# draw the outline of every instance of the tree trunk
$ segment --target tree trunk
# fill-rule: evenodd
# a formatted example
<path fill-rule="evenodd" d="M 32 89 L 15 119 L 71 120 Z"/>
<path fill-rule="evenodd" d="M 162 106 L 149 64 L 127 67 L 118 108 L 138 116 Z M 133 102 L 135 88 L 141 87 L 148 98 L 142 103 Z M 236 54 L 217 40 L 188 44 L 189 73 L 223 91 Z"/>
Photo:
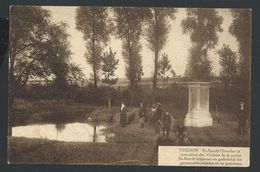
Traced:
<path fill-rule="evenodd" d="M 133 88 L 134 83 L 133 82 L 133 75 L 132 77 L 133 73 L 133 71 L 132 67 L 133 69 L 132 61 L 131 57 L 132 59 L 131 52 L 131 46 L 129 41 L 128 44 L 128 52 L 129 58 L 128 56 L 129 60 L 129 72 L 130 86 L 131 91 Z"/>
<path fill-rule="evenodd" d="M 111 113 L 111 95 L 109 95 L 108 100 L 109 113 L 110 116 Z"/>
<path fill-rule="evenodd" d="M 154 92 L 157 87 L 157 83 L 158 67 L 159 52 L 158 45 L 158 36 L 156 33 L 155 37 L 155 41 L 156 41 L 155 45 L 155 49 L 154 54 L 155 52 L 154 56 L 155 55 L 154 64 L 154 68 L 153 83 L 153 90 Z M 155 12 L 155 25 L 156 29 L 158 25 L 158 14 L 156 10 Z"/>
<path fill-rule="evenodd" d="M 92 38 L 92 51 L 93 55 L 92 53 L 93 57 L 93 72 L 94 86 L 96 89 L 97 85 L 97 65 L 96 67 L 97 63 L 96 65 L 97 62 L 95 50 L 95 16 L 93 12 L 93 9 L 92 12 L 92 35 L 93 33 Z"/>
<path fill-rule="evenodd" d="M 164 72 L 163 80 L 164 88 L 165 88 L 166 81 L 165 74 Z"/>
<path fill-rule="evenodd" d="M 96 89 L 97 85 L 97 81 L 96 70 L 96 66 L 94 61 L 93 68 L 93 74 L 94 86 Z"/>
<path fill-rule="evenodd" d="M 94 123 L 94 127 L 93 136 L 93 141 L 95 144 L 96 140 L 96 123 Z"/>
<path fill-rule="evenodd" d="M 95 45 L 95 39 L 93 35 L 92 42 L 92 52 L 93 58 L 92 56 L 93 60 L 93 74 L 94 86 L 96 89 L 97 85 L 97 81 L 96 68 L 96 60 Z"/>
<path fill-rule="evenodd" d="M 154 91 L 157 87 L 157 83 L 158 69 L 158 59 L 159 53 L 156 49 L 155 53 L 154 66 L 153 84 L 153 89 Z"/>

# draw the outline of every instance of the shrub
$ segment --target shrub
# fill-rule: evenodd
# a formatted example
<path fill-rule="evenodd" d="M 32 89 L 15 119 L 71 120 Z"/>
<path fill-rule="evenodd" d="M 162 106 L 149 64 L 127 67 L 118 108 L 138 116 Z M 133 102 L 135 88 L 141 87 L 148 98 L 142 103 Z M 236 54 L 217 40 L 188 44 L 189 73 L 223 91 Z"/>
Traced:
<path fill-rule="evenodd" d="M 85 87 L 81 87 L 74 85 L 72 85 L 63 89 L 59 89 L 50 84 L 48 85 L 44 85 L 36 84 L 29 87 L 25 87 L 15 90 L 16 98 L 29 99 L 37 100 L 40 99 L 55 99 L 59 98 L 64 99 L 69 99 L 73 100 L 77 102 L 84 103 L 92 105 L 108 105 L 108 99 L 110 96 L 112 106 L 120 105 L 121 101 L 124 101 L 127 106 L 139 106 L 141 100 L 147 107 L 151 106 L 153 102 L 160 102 L 164 106 L 168 106 L 172 109 L 179 109 L 183 111 L 187 111 L 188 105 L 188 89 L 186 84 L 176 84 L 176 83 L 166 88 L 158 88 L 155 92 L 150 88 L 139 88 L 134 90 L 126 89 L 123 90 L 106 87 L 105 86 L 95 87 L 91 84 Z M 217 105 L 219 111 L 231 112 L 235 111 L 239 104 L 240 99 L 238 97 L 239 93 L 238 89 L 231 88 L 226 86 L 222 84 L 212 84 L 210 89 L 209 96 L 210 102 L 209 100 L 210 111 L 215 111 Z"/>

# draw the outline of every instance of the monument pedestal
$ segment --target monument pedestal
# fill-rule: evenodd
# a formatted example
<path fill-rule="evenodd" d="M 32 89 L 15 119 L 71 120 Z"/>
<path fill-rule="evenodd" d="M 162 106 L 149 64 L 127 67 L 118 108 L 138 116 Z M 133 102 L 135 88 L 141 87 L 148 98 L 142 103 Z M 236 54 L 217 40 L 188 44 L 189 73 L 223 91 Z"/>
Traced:
<path fill-rule="evenodd" d="M 213 124 L 213 120 L 209 111 L 209 93 L 210 83 L 208 82 L 190 82 L 188 83 L 189 95 L 189 102 L 188 113 L 187 113 L 185 118 L 184 123 L 185 126 L 194 127 L 201 127 L 212 126 Z"/>

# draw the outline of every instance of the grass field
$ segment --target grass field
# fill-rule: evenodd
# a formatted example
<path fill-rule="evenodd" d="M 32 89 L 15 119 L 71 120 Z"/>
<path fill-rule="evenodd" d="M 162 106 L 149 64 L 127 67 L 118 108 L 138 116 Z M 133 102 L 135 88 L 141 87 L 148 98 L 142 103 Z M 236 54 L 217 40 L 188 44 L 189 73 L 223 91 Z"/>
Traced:
<path fill-rule="evenodd" d="M 12 137 L 8 137 L 8 154 L 9 162 L 14 163 L 49 163 L 60 164 L 64 163 L 69 164 L 102 164 L 111 165 L 115 164 L 122 165 L 157 165 L 157 150 L 158 140 L 161 140 L 162 136 L 155 134 L 153 126 L 149 122 L 145 123 L 145 128 L 140 128 L 140 124 L 139 119 L 136 113 L 137 108 L 129 108 L 129 114 L 135 116 L 132 122 L 124 128 L 121 128 L 119 124 L 119 116 L 117 114 L 119 107 L 113 107 L 111 112 L 115 114 L 114 122 L 107 127 L 106 132 L 114 133 L 115 137 L 108 138 L 108 143 L 95 143 L 73 142 L 66 142 L 52 141 L 44 139 L 35 139 Z M 107 107 L 96 106 L 91 106 L 65 101 L 44 101 L 34 102 L 19 100 L 16 103 L 16 125 L 36 123 L 54 122 L 58 121 L 67 122 L 81 121 L 82 122 L 86 121 L 89 116 L 94 116 L 101 121 L 108 121 Z M 193 128 L 187 128 L 192 145 L 197 146 L 249 146 L 249 134 L 242 136 L 237 135 L 237 122 L 233 120 L 223 120 L 222 116 L 229 114 L 221 113 L 220 118 L 220 122 L 214 121 L 213 127 Z M 165 106 L 165 110 L 170 111 L 175 111 L 174 115 L 173 130 L 175 126 L 183 121 L 184 112 L 171 109 Z M 175 145 L 176 138 L 172 130 L 170 136 L 170 145 Z M 212 115 L 214 116 L 214 111 Z"/>
<path fill-rule="evenodd" d="M 9 138 L 9 161 L 12 163 L 30 163 L 37 164 L 41 163 L 46 164 L 50 163 L 59 164 L 104 164 L 108 165 L 119 164 L 119 165 L 128 164 L 151 165 L 152 164 L 156 165 L 152 159 L 154 151 L 154 145 L 147 143 L 85 143 L 68 143 L 55 141 L 51 141 L 38 139 L 14 138 Z"/>

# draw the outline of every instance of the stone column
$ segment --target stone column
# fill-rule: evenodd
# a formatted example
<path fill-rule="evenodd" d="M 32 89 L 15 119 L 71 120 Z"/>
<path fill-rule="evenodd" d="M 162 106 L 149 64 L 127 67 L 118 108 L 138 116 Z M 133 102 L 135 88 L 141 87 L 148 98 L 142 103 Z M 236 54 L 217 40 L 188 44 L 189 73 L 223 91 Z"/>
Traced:
<path fill-rule="evenodd" d="M 210 83 L 208 82 L 189 82 L 188 84 L 189 94 L 189 98 L 188 113 L 187 113 L 185 118 L 184 123 L 185 126 L 196 127 L 201 127 L 212 126 L 213 124 L 213 120 L 209 111 L 209 93 Z"/>

